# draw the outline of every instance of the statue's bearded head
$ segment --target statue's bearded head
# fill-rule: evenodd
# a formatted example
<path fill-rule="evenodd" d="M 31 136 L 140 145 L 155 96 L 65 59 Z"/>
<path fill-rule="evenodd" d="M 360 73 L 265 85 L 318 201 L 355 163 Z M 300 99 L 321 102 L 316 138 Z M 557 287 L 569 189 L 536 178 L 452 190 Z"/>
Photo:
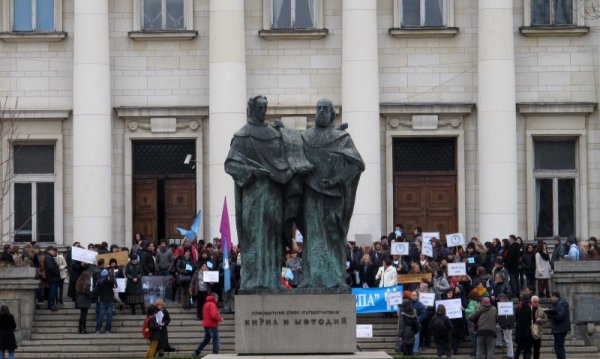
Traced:
<path fill-rule="evenodd" d="M 249 99 L 248 106 L 248 115 L 254 119 L 264 123 L 268 102 L 266 96 L 259 95 Z"/>
<path fill-rule="evenodd" d="M 315 122 L 317 127 L 325 128 L 331 126 L 333 120 L 335 116 L 335 111 L 333 107 L 332 101 L 328 99 L 322 99 L 317 102 L 317 110 Z"/>

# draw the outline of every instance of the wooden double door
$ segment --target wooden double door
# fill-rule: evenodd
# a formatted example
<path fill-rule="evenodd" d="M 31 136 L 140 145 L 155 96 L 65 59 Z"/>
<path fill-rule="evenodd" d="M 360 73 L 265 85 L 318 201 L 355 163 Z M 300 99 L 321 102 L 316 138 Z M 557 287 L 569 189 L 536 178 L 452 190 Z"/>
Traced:
<path fill-rule="evenodd" d="M 133 223 L 135 233 L 142 233 L 144 237 L 156 240 L 182 237 L 175 228 L 180 227 L 189 229 L 196 212 L 196 184 L 194 178 L 146 178 L 144 179 L 134 179 L 133 184 Z"/>
<path fill-rule="evenodd" d="M 425 232 L 440 232 L 441 236 L 458 231 L 457 205 L 457 187 L 456 174 L 451 172 L 421 172 L 417 173 L 395 173 L 394 178 L 394 225 L 398 223 L 403 224 L 407 233 L 412 234 L 415 227 L 420 226 Z"/>

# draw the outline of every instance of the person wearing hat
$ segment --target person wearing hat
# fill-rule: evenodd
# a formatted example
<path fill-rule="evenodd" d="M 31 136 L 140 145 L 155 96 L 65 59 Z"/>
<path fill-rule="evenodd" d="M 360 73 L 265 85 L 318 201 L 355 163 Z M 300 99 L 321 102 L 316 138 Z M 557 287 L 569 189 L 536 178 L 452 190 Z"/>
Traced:
<path fill-rule="evenodd" d="M 515 315 L 498 315 L 498 324 L 499 328 L 498 335 L 496 341 L 496 346 L 502 346 L 502 339 L 504 339 L 506 346 L 506 354 L 507 358 L 514 358 L 514 350 L 512 336 L 512 332 L 515 327 Z M 509 296 L 504 293 L 500 293 L 497 298 L 498 302 L 510 302 Z"/>
<path fill-rule="evenodd" d="M 495 342 L 497 319 L 497 309 L 491 305 L 491 301 L 489 297 L 484 297 L 482 300 L 482 306 L 478 307 L 475 313 L 468 318 L 473 321 L 477 328 L 477 346 L 476 359 L 494 359 Z"/>
<path fill-rule="evenodd" d="M 48 295 L 48 309 L 53 311 L 57 311 L 58 309 L 56 305 L 58 294 L 60 279 L 60 269 L 57 262 L 55 258 L 57 255 L 57 250 L 55 246 L 50 246 L 46 249 L 47 253 L 44 258 L 45 280 L 47 281 L 49 290 Z"/>
<path fill-rule="evenodd" d="M 114 306 L 114 296 L 115 280 L 114 278 L 107 269 L 103 269 L 100 273 L 100 278 L 97 284 L 98 297 L 98 301 L 96 305 L 96 328 L 95 330 L 97 334 L 100 333 L 105 313 L 106 315 L 105 333 L 109 335 L 112 325 L 112 318 Z"/>

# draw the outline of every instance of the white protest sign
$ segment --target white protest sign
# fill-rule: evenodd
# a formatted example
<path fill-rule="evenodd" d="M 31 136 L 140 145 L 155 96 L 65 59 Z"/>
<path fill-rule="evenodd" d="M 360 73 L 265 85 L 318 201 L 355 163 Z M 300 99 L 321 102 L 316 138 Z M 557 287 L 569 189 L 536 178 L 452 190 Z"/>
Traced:
<path fill-rule="evenodd" d="M 122 293 L 123 293 L 126 291 L 126 287 L 127 279 L 125 278 L 116 278 L 117 290 L 117 292 Z"/>
<path fill-rule="evenodd" d="M 448 276 L 457 276 L 466 275 L 466 263 L 462 262 L 458 263 L 448 263 Z"/>
<path fill-rule="evenodd" d="M 462 318 L 461 300 L 459 299 L 452 299 L 448 300 L 439 300 L 435 302 L 436 306 L 436 310 L 439 305 L 444 305 L 446 310 L 446 315 L 451 319 L 455 319 Z"/>
<path fill-rule="evenodd" d="M 427 243 L 423 242 L 422 247 L 422 254 L 432 258 L 433 256 L 433 247 L 431 243 L 432 242 Z"/>
<path fill-rule="evenodd" d="M 434 306 L 435 298 L 435 293 L 419 293 L 419 300 L 424 306 L 428 307 L 432 307 Z"/>
<path fill-rule="evenodd" d="M 390 244 L 391 248 L 391 254 L 394 255 L 408 255 L 409 253 L 409 243 L 405 242 L 393 242 Z"/>
<path fill-rule="evenodd" d="M 463 233 L 455 233 L 453 234 L 448 234 L 446 235 L 447 247 L 449 247 L 464 246 L 465 242 Z"/>
<path fill-rule="evenodd" d="M 203 274 L 203 281 L 205 282 L 209 282 L 218 283 L 219 281 L 219 272 L 217 271 L 204 271 Z"/>
<path fill-rule="evenodd" d="M 372 324 L 358 324 L 360 325 L 356 325 L 356 337 L 359 338 L 372 338 L 373 336 L 373 328 Z"/>
<path fill-rule="evenodd" d="M 97 253 L 96 252 L 77 247 L 72 247 L 72 254 L 71 256 L 73 260 L 75 260 L 86 263 L 96 265 L 96 257 Z"/>
<path fill-rule="evenodd" d="M 386 293 L 386 299 L 389 305 L 397 305 L 402 304 L 403 298 L 403 292 L 397 291 L 393 292 L 390 292 Z"/>
<path fill-rule="evenodd" d="M 498 309 L 498 315 L 514 315 L 514 306 L 512 302 L 499 302 L 497 303 Z"/>
<path fill-rule="evenodd" d="M 422 242 L 425 243 L 431 243 L 432 240 L 437 239 L 439 240 L 440 238 L 440 233 L 438 232 L 423 232 L 422 235 Z"/>
<path fill-rule="evenodd" d="M 155 318 L 158 325 L 162 324 L 163 316 L 164 318 L 164 313 L 161 311 L 159 311 L 155 313 Z"/>

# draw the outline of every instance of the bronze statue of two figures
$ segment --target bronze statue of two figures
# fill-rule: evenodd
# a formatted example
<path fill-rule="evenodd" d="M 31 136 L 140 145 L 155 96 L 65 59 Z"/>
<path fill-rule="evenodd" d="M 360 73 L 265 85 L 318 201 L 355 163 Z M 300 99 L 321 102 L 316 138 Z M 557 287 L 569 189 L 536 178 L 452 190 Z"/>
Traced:
<path fill-rule="evenodd" d="M 280 122 L 272 126 L 265 122 L 267 99 L 263 95 L 249 99 L 247 124 L 234 134 L 225 164 L 225 171 L 234 178 L 235 187 L 236 222 L 240 249 L 242 253 L 241 276 L 241 292 L 285 290 L 280 278 L 285 246 L 290 242 L 293 222 L 304 235 L 303 264 L 303 280 L 298 287 L 306 290 L 341 291 L 347 290 L 346 277 L 346 237 L 353 210 L 359 178 L 364 168 L 364 163 L 349 134 L 342 129 L 334 127 L 335 112 L 331 100 L 318 100 L 315 127 L 301 131 L 284 127 Z"/>

